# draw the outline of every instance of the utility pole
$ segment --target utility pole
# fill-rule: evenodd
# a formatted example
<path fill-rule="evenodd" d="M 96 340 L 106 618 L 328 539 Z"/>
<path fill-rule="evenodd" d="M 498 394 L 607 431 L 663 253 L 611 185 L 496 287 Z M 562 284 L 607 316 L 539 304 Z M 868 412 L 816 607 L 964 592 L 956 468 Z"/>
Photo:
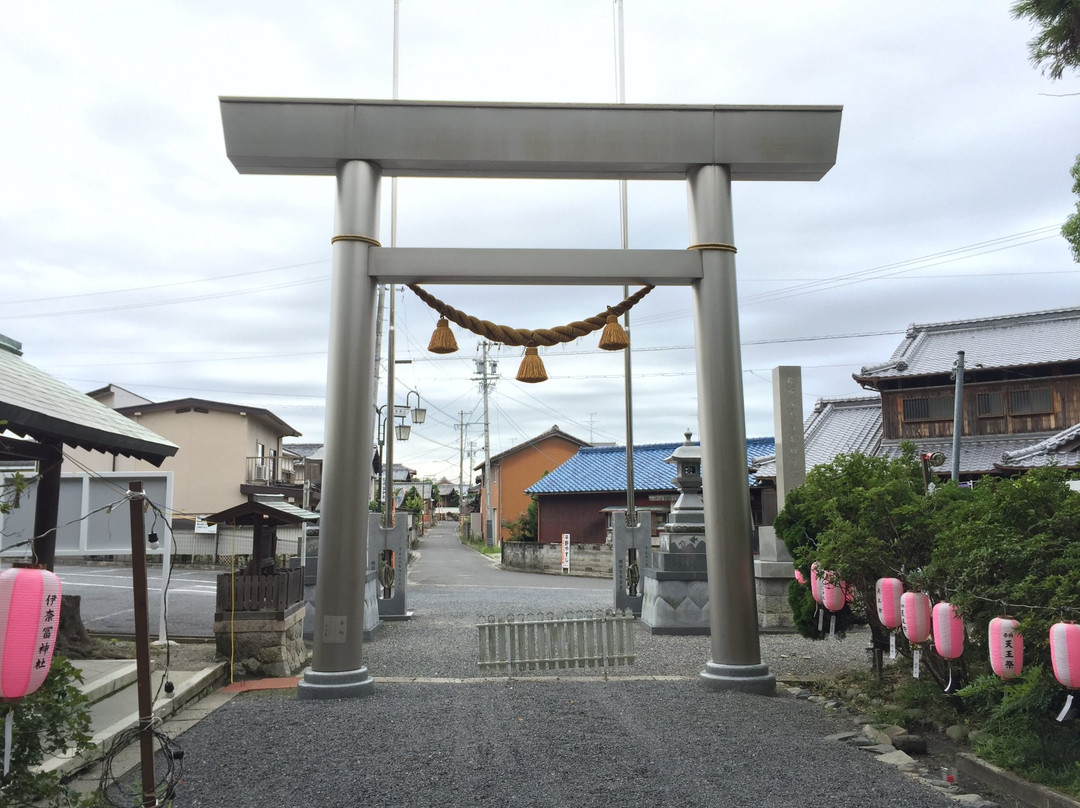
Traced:
<path fill-rule="evenodd" d="M 965 360 L 965 351 L 958 351 L 957 355 L 955 375 L 954 412 L 951 473 L 953 482 L 958 485 L 960 481 L 960 446 L 963 423 L 963 396 Z"/>
<path fill-rule="evenodd" d="M 459 530 L 464 530 L 465 496 L 467 489 L 464 485 L 464 466 L 466 430 L 466 425 L 464 419 L 464 412 L 462 409 L 459 413 L 459 480 L 458 484 L 459 504 Z"/>
<path fill-rule="evenodd" d="M 489 546 L 495 546 L 491 500 L 490 431 L 489 406 L 489 388 L 494 383 L 496 364 L 488 361 L 489 342 L 485 340 L 481 342 L 482 357 L 477 370 L 482 388 L 484 409 L 484 454 L 485 458 L 484 473 L 484 494 L 485 498 L 484 513 L 485 517 L 484 526 L 485 543 Z"/>

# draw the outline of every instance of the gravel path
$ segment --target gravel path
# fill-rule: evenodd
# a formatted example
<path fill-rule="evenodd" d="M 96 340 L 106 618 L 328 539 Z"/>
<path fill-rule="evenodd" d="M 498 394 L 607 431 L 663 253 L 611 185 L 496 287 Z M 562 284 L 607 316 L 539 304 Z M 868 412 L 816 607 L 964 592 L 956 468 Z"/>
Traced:
<path fill-rule="evenodd" d="M 297 703 L 293 690 L 250 693 L 230 701 L 182 735 L 185 773 L 174 806 L 319 806 L 516 806 L 649 807 L 794 806 L 819 805 L 945 807 L 955 804 L 926 785 L 876 760 L 874 755 L 826 737 L 852 728 L 851 721 L 785 694 L 772 698 L 703 690 L 697 678 L 709 656 L 709 637 L 654 637 L 638 623 L 636 664 L 609 673 L 576 671 L 513 679 L 478 679 L 475 624 L 480 615 L 608 607 L 611 595 L 600 580 L 592 590 L 417 586 L 408 591 L 413 620 L 385 624 L 365 647 L 365 663 L 376 679 L 375 693 L 365 699 Z M 810 677 L 866 661 L 864 636 L 815 644 L 792 635 L 762 636 L 763 659 L 779 677 Z M 401 681 L 419 677 L 441 681 Z"/>

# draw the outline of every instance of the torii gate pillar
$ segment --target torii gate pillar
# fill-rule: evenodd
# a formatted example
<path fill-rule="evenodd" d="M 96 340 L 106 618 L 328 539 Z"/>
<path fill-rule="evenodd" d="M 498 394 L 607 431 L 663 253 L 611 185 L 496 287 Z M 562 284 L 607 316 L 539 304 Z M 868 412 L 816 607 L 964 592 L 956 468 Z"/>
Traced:
<path fill-rule="evenodd" d="M 761 662 L 757 629 L 751 541 L 752 527 L 746 464 L 746 443 L 732 211 L 730 169 L 719 164 L 696 167 L 687 172 L 691 242 L 702 251 L 703 277 L 693 283 L 698 396 L 698 418 L 702 452 L 702 470 L 711 642 L 711 657 L 700 676 L 704 685 L 713 689 L 734 689 L 772 695 L 775 691 L 775 678 Z"/>
<path fill-rule="evenodd" d="M 370 162 L 351 160 L 338 166 L 334 237 L 332 245 L 332 299 L 329 341 L 324 462 L 320 533 L 333 539 L 321 543 L 317 575 L 314 652 L 317 662 L 298 684 L 298 699 L 354 697 L 373 693 L 374 683 L 362 661 L 368 520 L 369 465 L 360 461 L 371 441 L 377 283 L 369 274 L 370 253 L 378 235 L 380 168 Z"/>

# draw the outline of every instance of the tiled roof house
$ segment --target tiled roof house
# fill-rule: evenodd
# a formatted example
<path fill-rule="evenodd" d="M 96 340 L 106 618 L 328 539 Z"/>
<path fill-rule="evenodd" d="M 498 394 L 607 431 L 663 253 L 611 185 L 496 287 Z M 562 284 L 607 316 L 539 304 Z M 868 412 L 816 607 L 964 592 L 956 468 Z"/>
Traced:
<path fill-rule="evenodd" d="M 558 543 L 564 533 L 569 533 L 574 543 L 601 543 L 606 540 L 611 513 L 627 509 L 626 448 L 617 446 L 584 447 L 553 471 L 526 489 L 525 494 L 537 496 L 539 501 L 538 540 L 543 543 Z M 673 483 L 674 467 L 665 461 L 682 443 L 636 445 L 633 452 L 634 470 L 635 507 L 652 516 L 654 533 L 664 521 L 678 493 Z M 760 457 L 772 455 L 775 451 L 775 441 L 771 437 L 747 439 L 747 472 Z"/>
<path fill-rule="evenodd" d="M 1041 312 L 911 326 L 888 362 L 864 367 L 852 377 L 864 387 L 881 394 L 883 439 L 880 451 L 887 455 L 898 455 L 902 441 L 913 441 L 923 453 L 943 452 L 947 459 L 940 472 L 952 467 L 954 381 L 952 375 L 959 350 L 964 352 L 963 419 L 960 446 L 960 475 L 969 478 L 990 473 L 1007 473 L 1053 463 L 1068 467 L 1080 467 L 1080 306 Z"/>

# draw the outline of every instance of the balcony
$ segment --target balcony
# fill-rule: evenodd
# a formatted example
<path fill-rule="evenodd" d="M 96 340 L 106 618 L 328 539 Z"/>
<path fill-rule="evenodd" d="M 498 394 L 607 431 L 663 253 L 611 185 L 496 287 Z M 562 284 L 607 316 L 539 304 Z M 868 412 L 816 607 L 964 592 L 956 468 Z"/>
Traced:
<path fill-rule="evenodd" d="M 321 463 L 296 457 L 278 455 L 271 457 L 248 457 L 245 479 L 245 485 L 267 488 L 291 487 L 302 488 L 307 480 L 317 487 L 321 480 Z"/>

